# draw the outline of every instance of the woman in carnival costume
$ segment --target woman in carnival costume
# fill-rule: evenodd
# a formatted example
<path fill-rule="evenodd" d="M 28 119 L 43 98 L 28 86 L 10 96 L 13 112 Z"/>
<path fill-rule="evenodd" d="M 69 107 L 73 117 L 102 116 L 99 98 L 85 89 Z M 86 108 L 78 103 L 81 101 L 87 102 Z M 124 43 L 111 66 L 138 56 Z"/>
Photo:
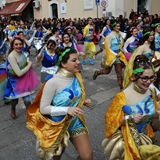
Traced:
<path fill-rule="evenodd" d="M 155 55 L 155 46 L 154 37 L 154 33 L 152 28 L 146 28 L 143 32 L 143 37 L 141 37 L 137 44 L 137 48 L 132 55 L 124 71 L 124 78 L 123 87 L 125 88 L 129 85 L 130 81 L 129 79 L 132 74 L 133 64 L 134 60 L 137 55 L 144 55 L 151 60 L 154 58 L 156 58 Z"/>
<path fill-rule="evenodd" d="M 53 35 L 48 39 L 50 40 L 54 40 L 56 43 L 57 48 L 62 41 L 61 37 L 59 35 L 59 29 L 57 28 L 55 28 L 53 32 Z"/>
<path fill-rule="evenodd" d="M 81 75 L 78 71 L 78 67 L 79 63 L 77 51 L 71 48 L 57 48 L 56 52 L 58 55 L 57 60 L 57 64 L 59 67 L 59 71 L 49 80 L 43 85 L 34 101 L 28 109 L 27 114 L 27 127 L 34 132 L 37 138 L 37 152 L 40 157 L 46 160 L 50 160 L 54 158 L 56 160 L 60 160 L 63 153 L 65 149 L 68 145 L 68 141 L 69 137 L 75 147 L 79 155 L 76 160 L 92 160 L 92 151 L 88 136 L 88 129 L 83 116 L 83 110 L 80 108 L 84 105 L 90 107 L 91 103 L 90 99 L 85 99 L 85 91 Z"/>
<path fill-rule="evenodd" d="M 106 26 L 104 26 L 100 35 L 101 37 L 99 44 L 99 45 L 104 45 L 104 40 L 107 35 L 111 32 L 110 25 L 111 23 L 109 19 L 106 19 L 105 22 Z M 104 48 L 101 46 L 100 46 L 100 50 L 95 53 L 95 56 L 102 52 Z"/>
<path fill-rule="evenodd" d="M 1 31 L 0 34 L 0 99 L 3 99 L 5 104 L 6 104 L 11 101 L 8 101 L 10 100 L 4 98 L 4 91 L 6 87 L 8 81 L 6 69 L 6 65 L 5 60 L 7 56 L 8 46 L 7 42 L 7 38 L 4 38 L 3 40 L 3 31 Z"/>
<path fill-rule="evenodd" d="M 73 49 L 77 50 L 77 51 L 79 55 L 83 55 L 83 52 L 79 52 L 74 41 L 71 40 L 70 37 L 69 33 L 63 33 L 62 36 L 62 43 L 61 41 L 60 46 L 61 48 L 70 47 Z M 83 70 L 83 68 L 81 64 L 79 66 L 79 71 Z"/>
<path fill-rule="evenodd" d="M 7 41 L 9 40 L 6 38 L 4 38 L 4 32 L 2 31 L 0 31 L 0 51 L 1 55 L 3 55 L 4 60 L 7 54 L 8 50 L 8 48 L 9 46 Z"/>
<path fill-rule="evenodd" d="M 5 101 L 3 102 L 6 103 L 8 102 L 8 100 L 4 98 L 4 91 L 6 87 L 8 80 L 6 70 L 6 64 L 3 57 L 3 52 L 0 52 L 0 99 Z"/>
<path fill-rule="evenodd" d="M 66 33 L 66 32 L 62 34 L 62 41 L 59 46 L 59 47 L 63 48 L 67 47 L 71 47 L 72 49 L 76 49 L 76 47 L 74 41 L 71 40 L 70 37 L 69 33 Z"/>
<path fill-rule="evenodd" d="M 70 36 L 71 41 L 74 42 L 75 46 L 76 46 L 76 50 L 79 52 L 83 52 L 83 45 L 82 44 L 78 44 L 77 38 L 78 39 L 75 34 L 72 33 L 72 28 L 69 26 L 65 28 L 65 32 L 67 32 Z"/>
<path fill-rule="evenodd" d="M 105 149 L 105 154 L 112 160 L 118 160 L 116 159 L 125 160 L 151 160 L 155 159 L 158 160 L 160 156 L 160 147 L 153 145 L 156 140 L 155 135 L 152 128 L 150 124 L 151 120 L 156 119 L 160 119 L 160 112 L 158 112 L 158 105 L 156 100 L 156 96 L 153 89 L 152 91 L 149 87 L 150 85 L 155 79 L 155 75 L 154 72 L 155 70 L 152 64 L 147 57 L 143 55 L 140 55 L 135 58 L 133 67 L 132 76 L 130 77 L 131 81 L 131 85 L 129 86 L 121 92 L 116 95 L 111 103 L 107 112 L 105 116 L 105 138 L 102 143 L 102 145 Z"/>
<path fill-rule="evenodd" d="M 106 37 L 104 41 L 104 47 L 105 45 L 106 54 L 102 57 L 101 67 L 105 69 L 102 69 L 97 71 L 97 69 L 94 73 L 93 78 L 94 81 L 97 77 L 97 76 L 105 74 L 109 74 L 110 73 L 113 66 L 114 64 L 116 72 L 117 76 L 117 80 L 121 91 L 123 89 L 122 82 L 123 82 L 122 77 L 122 73 L 123 63 L 125 66 L 127 62 L 125 56 L 122 52 L 121 50 L 123 46 L 123 39 L 120 33 L 119 34 L 120 28 L 120 23 L 118 21 L 114 20 L 113 20 L 111 24 L 111 26 L 112 32 L 107 36 Z"/>
<path fill-rule="evenodd" d="M 140 23 L 138 23 L 134 26 L 136 26 L 138 33 L 136 38 L 139 39 L 143 36 L 143 32 L 142 32 Z"/>
<path fill-rule="evenodd" d="M 125 43 L 124 44 L 124 45 L 123 49 L 125 53 L 127 61 L 129 61 L 130 58 L 133 53 L 137 47 L 137 44 L 139 39 L 136 38 L 138 33 L 137 30 L 137 28 L 135 27 L 131 27 L 128 34 L 127 35 L 128 38 L 127 39 Z"/>
<path fill-rule="evenodd" d="M 22 51 L 23 46 L 24 42 L 21 38 L 15 38 L 11 43 L 9 53 L 6 64 L 7 66 L 8 81 L 7 86 L 4 93 L 4 97 L 11 100 L 11 116 L 14 120 L 16 118 L 16 114 L 15 112 L 17 103 L 18 105 L 18 100 L 21 96 L 23 98 L 26 108 L 30 105 L 33 99 L 31 95 L 34 91 L 35 88 L 38 84 L 38 79 L 35 73 L 31 68 L 32 66 L 32 62 L 27 62 L 27 58 L 23 52 Z"/>
<path fill-rule="evenodd" d="M 94 38 L 95 33 L 95 29 L 92 18 L 90 17 L 87 18 L 87 22 L 88 24 L 84 27 L 83 34 L 84 39 L 85 37 L 84 44 L 84 56 L 82 58 L 82 62 L 81 60 L 82 65 L 86 65 L 86 61 L 85 60 L 87 56 L 89 49 L 91 53 L 90 54 L 88 58 L 88 61 L 90 65 L 94 65 L 93 58 L 96 52 L 96 48 L 93 40 Z"/>
<path fill-rule="evenodd" d="M 36 58 L 36 62 L 38 66 L 41 62 L 42 65 L 41 74 L 41 83 L 45 82 L 49 77 L 54 75 L 57 71 L 58 70 L 58 66 L 56 65 L 57 61 L 57 54 L 55 53 L 56 43 L 55 41 L 50 39 L 47 43 L 46 48 L 48 49 L 43 51 L 45 52 L 43 52 L 39 54 L 38 55 Z"/>
<path fill-rule="evenodd" d="M 153 26 L 155 33 L 155 52 L 156 50 L 155 54 L 159 60 L 160 58 L 160 22 L 158 22 L 153 25 Z"/>
<path fill-rule="evenodd" d="M 30 53 L 29 48 L 31 47 L 31 43 L 27 40 L 23 32 L 24 31 L 19 31 L 17 34 L 17 38 L 18 36 L 24 41 L 24 45 L 22 49 L 22 52 L 25 53 L 26 57 L 30 58 L 29 57 Z M 16 37 L 16 36 L 15 35 L 15 37 Z"/>

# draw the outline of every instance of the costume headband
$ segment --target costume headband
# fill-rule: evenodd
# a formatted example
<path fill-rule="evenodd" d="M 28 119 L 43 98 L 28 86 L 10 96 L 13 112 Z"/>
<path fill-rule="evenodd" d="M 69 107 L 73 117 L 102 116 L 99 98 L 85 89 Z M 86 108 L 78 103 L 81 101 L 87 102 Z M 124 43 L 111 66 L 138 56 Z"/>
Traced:
<path fill-rule="evenodd" d="M 160 25 L 160 23 L 157 23 L 152 26 L 154 27 L 158 27 L 156 26 Z"/>
<path fill-rule="evenodd" d="M 131 27 L 130 30 L 131 33 L 134 29 L 138 29 L 135 27 Z"/>
<path fill-rule="evenodd" d="M 152 32 L 147 31 L 149 32 L 147 32 L 144 34 L 142 35 L 144 36 L 148 35 Z"/>
<path fill-rule="evenodd" d="M 70 48 L 67 49 L 63 52 L 62 53 L 59 57 L 58 59 L 57 66 L 59 66 L 61 61 L 62 61 L 62 59 L 65 55 L 67 53 L 70 51 Z"/>
<path fill-rule="evenodd" d="M 86 19 L 88 20 L 87 21 L 91 20 L 93 18 L 90 17 Z"/>
<path fill-rule="evenodd" d="M 132 73 L 135 74 L 141 73 L 145 71 L 144 70 L 143 68 L 137 68 L 133 70 Z M 155 71 L 155 69 L 153 65 L 152 66 L 152 70 Z"/>
<path fill-rule="evenodd" d="M 141 73 L 145 71 L 144 70 L 143 68 L 137 68 L 133 70 L 132 73 L 135 74 Z"/>
<path fill-rule="evenodd" d="M 110 25 L 113 27 L 114 27 L 119 23 L 115 22 L 112 24 Z"/>

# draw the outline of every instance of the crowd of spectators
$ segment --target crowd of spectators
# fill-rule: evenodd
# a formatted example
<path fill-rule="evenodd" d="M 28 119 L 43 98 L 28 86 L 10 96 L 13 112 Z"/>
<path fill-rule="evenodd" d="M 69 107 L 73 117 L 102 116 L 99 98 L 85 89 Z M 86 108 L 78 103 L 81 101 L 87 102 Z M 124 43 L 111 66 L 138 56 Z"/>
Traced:
<path fill-rule="evenodd" d="M 21 20 L 17 21 L 5 19 L 0 19 L 0 31 L 5 31 L 8 25 L 10 24 L 18 27 L 18 29 L 21 28 L 21 27 L 23 23 L 23 27 L 27 28 L 29 31 L 31 27 L 34 21 L 35 21 L 35 27 L 38 27 L 36 26 L 41 25 L 48 30 L 49 29 L 54 33 L 56 28 L 58 28 L 63 32 L 66 27 L 69 26 L 69 25 L 71 21 L 73 22 L 73 26 L 75 26 L 77 30 L 77 32 L 82 33 L 83 33 L 83 29 L 87 24 L 87 19 L 85 18 L 73 18 L 75 19 L 67 18 L 69 19 L 61 18 L 52 18 L 54 19 L 48 18 L 44 18 L 42 19 L 38 19 L 32 20 L 34 19 L 26 20 Z M 120 21 L 121 26 L 120 31 L 125 32 L 127 32 L 127 29 L 132 25 L 136 23 L 139 23 L 142 29 L 147 26 L 152 26 L 155 22 L 159 20 L 158 14 L 150 15 L 149 14 L 147 10 L 143 13 L 139 12 L 134 12 L 132 8 L 130 13 L 129 18 L 125 18 L 123 15 L 119 15 L 119 17 L 113 17 L 115 16 L 110 17 L 94 18 L 93 17 L 93 22 L 95 29 L 95 33 L 99 35 L 105 25 L 105 20 L 108 19 L 112 20 L 113 19 Z"/>

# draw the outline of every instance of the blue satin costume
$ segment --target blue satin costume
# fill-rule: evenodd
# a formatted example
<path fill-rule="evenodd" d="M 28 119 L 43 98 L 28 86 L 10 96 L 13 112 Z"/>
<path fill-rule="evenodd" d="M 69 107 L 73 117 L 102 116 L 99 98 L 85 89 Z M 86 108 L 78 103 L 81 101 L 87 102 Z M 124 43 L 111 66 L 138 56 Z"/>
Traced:
<path fill-rule="evenodd" d="M 127 47 L 127 51 L 132 54 L 135 50 L 137 48 L 137 44 L 138 42 L 137 37 L 133 42 L 129 43 L 129 45 Z"/>
<path fill-rule="evenodd" d="M 109 27 L 107 26 L 106 25 L 106 29 L 104 33 L 103 34 L 104 37 L 106 37 L 111 31 Z"/>
<path fill-rule="evenodd" d="M 118 54 L 119 53 L 119 49 L 121 44 L 120 45 L 121 42 L 119 34 L 118 36 L 117 34 L 116 38 L 111 41 L 110 49 L 114 52 Z M 120 59 L 118 58 L 117 57 L 115 63 L 120 63 Z"/>
<path fill-rule="evenodd" d="M 8 48 L 8 44 L 5 42 L 3 46 L 0 50 L 0 54 L 5 55 L 7 52 Z M 0 47 L 2 45 L 4 40 L 1 39 L 0 42 Z"/>
<path fill-rule="evenodd" d="M 142 117 L 145 117 L 141 119 L 141 121 L 137 124 L 136 125 L 139 133 L 147 134 L 146 133 L 146 129 L 148 125 L 149 122 L 155 113 L 154 103 L 151 95 L 149 95 L 142 100 L 136 104 L 132 105 L 130 105 L 130 107 L 132 111 L 133 112 L 129 115 L 137 114 L 136 113 L 142 114 Z"/>
<path fill-rule="evenodd" d="M 140 39 L 143 35 L 142 31 L 140 31 L 137 36 L 137 37 L 135 38 Z"/>
<path fill-rule="evenodd" d="M 57 58 L 57 54 L 54 55 L 52 59 L 49 55 L 48 55 L 46 51 L 44 51 L 44 57 L 42 61 L 42 66 L 47 67 L 45 68 L 55 66 L 57 62 L 56 60 Z"/>
<path fill-rule="evenodd" d="M 149 59 L 151 60 L 153 56 L 153 51 L 151 49 L 149 53 L 142 53 L 142 55 L 144 55 Z"/>
<path fill-rule="evenodd" d="M 40 38 L 43 37 L 43 32 L 42 31 L 38 31 L 37 29 L 35 36 L 36 38 Z"/>
<path fill-rule="evenodd" d="M 65 106 L 69 107 L 68 106 L 72 107 L 76 107 L 79 102 L 81 98 L 81 93 L 82 95 L 80 85 L 78 81 L 74 75 L 72 81 L 66 88 L 65 88 L 61 90 L 54 96 L 52 101 L 51 104 L 52 105 L 57 107 L 59 106 L 63 107 L 61 106 L 67 107 Z M 69 133 L 70 133 L 78 129 L 83 128 L 84 128 L 84 126 L 77 116 L 74 116 L 70 125 L 68 129 Z M 53 117 L 49 116 L 50 119 L 56 122 L 60 121 L 66 116 L 64 115 L 60 116 L 55 116 Z"/>
<path fill-rule="evenodd" d="M 155 37 L 155 49 L 156 51 L 160 51 L 160 35 L 159 35 Z"/>
<path fill-rule="evenodd" d="M 73 49 L 75 49 L 74 44 L 75 43 L 71 42 L 72 43 L 70 47 Z M 60 43 L 60 47 L 63 48 L 64 48 L 66 47 L 62 44 L 64 43 Z"/>

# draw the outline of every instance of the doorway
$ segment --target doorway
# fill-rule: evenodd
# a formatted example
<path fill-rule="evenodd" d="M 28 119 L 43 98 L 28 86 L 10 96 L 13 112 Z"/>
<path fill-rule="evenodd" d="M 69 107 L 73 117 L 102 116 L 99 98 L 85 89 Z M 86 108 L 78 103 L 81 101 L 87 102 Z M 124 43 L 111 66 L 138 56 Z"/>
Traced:
<path fill-rule="evenodd" d="M 146 9 L 147 1 L 148 0 L 138 0 L 138 5 L 137 7 L 138 9 L 137 8 L 138 12 L 144 13 Z"/>
<path fill-rule="evenodd" d="M 58 18 L 58 9 L 57 4 L 53 3 L 52 5 L 51 3 L 52 13 L 52 17 L 54 18 Z"/>

